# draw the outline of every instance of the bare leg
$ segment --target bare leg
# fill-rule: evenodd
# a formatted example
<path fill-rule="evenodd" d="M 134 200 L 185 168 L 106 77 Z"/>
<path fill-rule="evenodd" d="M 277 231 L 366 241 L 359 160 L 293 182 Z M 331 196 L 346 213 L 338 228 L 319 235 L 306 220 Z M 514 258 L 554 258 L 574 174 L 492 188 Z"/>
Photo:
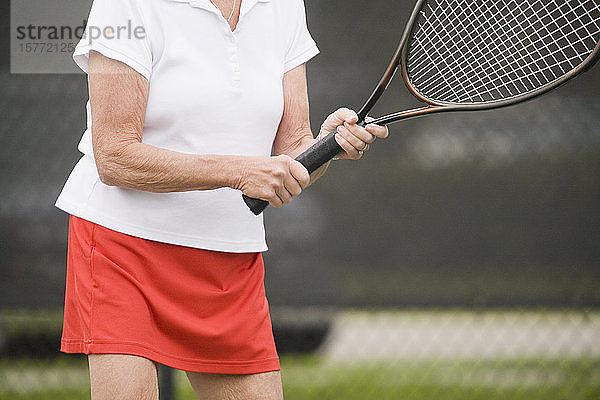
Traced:
<path fill-rule="evenodd" d="M 91 394 L 92 400 L 158 400 L 158 383 L 157 368 L 154 362 L 144 358 L 136 356 L 116 354 L 92 354 L 88 356 L 90 372 Z"/>
<path fill-rule="evenodd" d="M 212 400 L 283 400 L 283 393 L 281 381 L 281 376 L 279 371 L 274 371 L 265 373 L 245 375 L 209 374 L 204 374 L 191 372 L 187 372 L 188 378 L 199 400 L 211 399 Z"/>

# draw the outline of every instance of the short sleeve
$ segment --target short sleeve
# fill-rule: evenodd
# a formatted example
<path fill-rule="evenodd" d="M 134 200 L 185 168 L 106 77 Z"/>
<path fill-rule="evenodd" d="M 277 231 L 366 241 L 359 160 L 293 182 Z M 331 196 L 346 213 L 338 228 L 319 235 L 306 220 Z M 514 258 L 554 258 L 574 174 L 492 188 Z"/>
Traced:
<path fill-rule="evenodd" d="M 76 47 L 73 56 L 74 61 L 84 72 L 88 73 L 89 52 L 93 50 L 98 52 L 109 58 L 122 62 L 134 69 L 149 80 L 152 69 L 152 54 L 149 35 L 150 30 L 145 21 L 142 8 L 139 0 L 94 0 L 92 6 L 84 35 Z"/>
<path fill-rule="evenodd" d="M 292 19 L 288 27 L 289 31 L 289 37 L 285 56 L 284 71 L 286 72 L 306 62 L 319 53 L 318 49 L 315 42 L 310 34 L 307 26 L 305 6 L 303 0 L 294 0 Z"/>

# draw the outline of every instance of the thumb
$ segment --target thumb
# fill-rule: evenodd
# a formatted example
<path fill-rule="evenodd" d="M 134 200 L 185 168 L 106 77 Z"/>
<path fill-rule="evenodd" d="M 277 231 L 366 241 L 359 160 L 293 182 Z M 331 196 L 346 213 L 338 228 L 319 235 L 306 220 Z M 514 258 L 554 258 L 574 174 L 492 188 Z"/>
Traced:
<path fill-rule="evenodd" d="M 290 171 L 293 177 L 297 180 L 303 190 L 310 184 L 310 176 L 307 169 L 299 162 L 295 160 L 291 160 Z"/>

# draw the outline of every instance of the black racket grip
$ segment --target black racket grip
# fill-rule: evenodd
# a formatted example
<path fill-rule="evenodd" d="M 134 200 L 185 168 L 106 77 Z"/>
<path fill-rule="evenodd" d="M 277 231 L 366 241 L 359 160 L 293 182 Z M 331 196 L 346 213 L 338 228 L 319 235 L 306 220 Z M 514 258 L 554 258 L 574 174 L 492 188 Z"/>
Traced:
<path fill-rule="evenodd" d="M 331 132 L 308 149 L 296 158 L 296 161 L 300 162 L 308 171 L 311 174 L 327 162 L 343 151 L 335 139 L 336 132 Z M 253 198 L 243 195 L 243 200 L 252 212 L 257 216 L 265 210 L 269 203 L 263 200 Z"/>
<path fill-rule="evenodd" d="M 300 162 L 308 171 L 310 175 L 326 163 L 342 152 L 343 152 L 343 148 L 339 145 L 335 139 L 336 132 L 331 132 L 297 157 L 296 161 Z"/>

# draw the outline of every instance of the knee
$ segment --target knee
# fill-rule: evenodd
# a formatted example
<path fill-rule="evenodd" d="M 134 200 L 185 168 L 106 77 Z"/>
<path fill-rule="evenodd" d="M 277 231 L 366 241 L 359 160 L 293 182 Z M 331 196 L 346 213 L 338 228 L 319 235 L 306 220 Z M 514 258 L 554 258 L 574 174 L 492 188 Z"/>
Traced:
<path fill-rule="evenodd" d="M 120 355 L 98 354 L 99 355 L 89 355 L 90 377 L 92 400 L 158 400 L 158 379 L 156 365 L 151 361 L 141 357 L 125 355 Z"/>
<path fill-rule="evenodd" d="M 228 400 L 283 400 L 283 394 L 280 372 L 278 371 L 246 375 L 207 374 L 187 372 L 191 384 L 199 399 Z"/>

